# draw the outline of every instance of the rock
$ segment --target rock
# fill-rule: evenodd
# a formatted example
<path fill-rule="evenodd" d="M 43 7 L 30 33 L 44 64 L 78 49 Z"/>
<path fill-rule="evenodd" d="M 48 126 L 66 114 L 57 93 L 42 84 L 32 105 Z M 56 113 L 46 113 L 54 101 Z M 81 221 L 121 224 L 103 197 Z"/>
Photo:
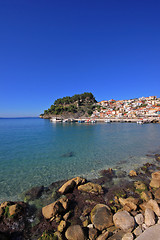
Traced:
<path fill-rule="evenodd" d="M 4 209 L 6 206 L 9 206 L 13 204 L 12 202 L 8 201 L 1 203 L 0 207 Z"/>
<path fill-rule="evenodd" d="M 151 240 L 151 239 L 155 240 L 159 240 L 160 238 L 160 226 L 159 224 L 155 224 L 157 225 L 152 226 L 143 232 L 140 236 L 135 239 L 138 240 Z"/>
<path fill-rule="evenodd" d="M 72 192 L 75 186 L 77 186 L 81 184 L 84 184 L 86 181 L 87 180 L 81 177 L 76 177 L 72 179 L 71 179 L 62 185 L 60 189 L 58 190 L 61 194 L 65 194 L 69 192 Z"/>
<path fill-rule="evenodd" d="M 93 224 L 90 224 L 86 227 L 90 228 L 94 228 Z"/>
<path fill-rule="evenodd" d="M 60 232 L 56 231 L 54 234 L 54 236 L 53 240 L 59 240 L 63 240 L 62 236 Z M 53 239 L 45 239 L 47 240 L 51 240 Z"/>
<path fill-rule="evenodd" d="M 75 181 L 76 185 L 77 186 L 85 183 L 86 181 L 87 180 L 81 177 L 77 177 L 72 179 Z"/>
<path fill-rule="evenodd" d="M 127 211 L 120 211 L 116 213 L 115 213 L 113 217 L 113 221 L 116 227 L 122 229 L 122 230 L 128 232 L 126 231 L 131 231 L 134 227 L 135 224 L 134 219 Z"/>
<path fill-rule="evenodd" d="M 34 200 L 41 197 L 42 194 L 44 190 L 44 186 L 39 186 L 41 187 L 34 187 L 25 193 L 25 198 L 26 196 L 27 200 Z"/>
<path fill-rule="evenodd" d="M 151 198 L 152 200 L 152 194 L 148 191 L 144 191 L 142 192 L 141 192 L 140 196 L 142 200 L 146 201 L 146 202 L 150 200 Z"/>
<path fill-rule="evenodd" d="M 155 188 L 159 188 L 160 186 L 160 171 L 158 171 L 153 173 L 152 174 L 152 178 L 150 184 L 151 187 Z"/>
<path fill-rule="evenodd" d="M 112 236 L 107 239 L 108 240 L 122 240 L 122 239 L 125 234 L 125 232 L 121 230 L 119 231 Z"/>
<path fill-rule="evenodd" d="M 91 221 L 96 229 L 100 230 L 101 231 L 113 225 L 113 216 L 111 212 L 109 207 L 106 205 L 102 204 L 98 204 L 92 209 L 91 214 Z"/>
<path fill-rule="evenodd" d="M 132 170 L 129 172 L 129 176 L 133 177 L 137 176 L 137 175 L 136 171 Z"/>
<path fill-rule="evenodd" d="M 84 239 L 84 234 L 82 229 L 80 225 L 71 225 L 67 230 L 65 233 L 65 237 L 69 240 L 84 240 L 85 238 Z"/>
<path fill-rule="evenodd" d="M 160 155 L 158 154 L 157 155 L 156 153 L 155 158 L 159 163 L 160 161 Z"/>
<path fill-rule="evenodd" d="M 97 238 L 97 230 L 94 228 L 90 228 L 89 231 L 89 239 L 92 240 L 96 240 Z"/>
<path fill-rule="evenodd" d="M 108 238 L 109 232 L 107 231 L 98 236 L 99 237 L 95 240 L 106 240 Z"/>
<path fill-rule="evenodd" d="M 146 208 L 148 208 L 153 210 L 157 216 L 160 216 L 160 209 L 156 201 L 152 199 L 150 199 L 147 203 Z"/>
<path fill-rule="evenodd" d="M 142 230 L 140 226 L 139 226 L 132 232 L 136 235 L 134 236 L 140 236 L 138 235 L 142 234 Z"/>
<path fill-rule="evenodd" d="M 59 201 L 57 201 L 55 202 L 50 204 L 42 208 L 42 212 L 43 216 L 47 219 L 52 219 L 50 218 L 56 217 L 54 216 L 58 213 L 62 213 L 64 210 L 63 206 L 62 205 Z"/>
<path fill-rule="evenodd" d="M 143 224 L 142 225 L 142 232 L 146 230 L 147 228 L 148 230 L 148 228 L 145 223 Z"/>
<path fill-rule="evenodd" d="M 63 219 L 58 226 L 57 230 L 60 232 L 64 232 L 63 231 L 66 227 L 66 223 Z"/>
<path fill-rule="evenodd" d="M 138 182 L 134 182 L 134 185 L 137 191 L 141 192 L 147 190 L 147 189 L 146 185 L 142 182 L 140 181 L 136 181 Z"/>
<path fill-rule="evenodd" d="M 3 215 L 4 211 L 4 210 L 1 206 L 0 208 L 0 217 Z"/>
<path fill-rule="evenodd" d="M 160 188 L 156 190 L 154 195 L 155 195 L 156 200 L 160 200 Z"/>
<path fill-rule="evenodd" d="M 147 227 L 149 227 L 155 224 L 155 216 L 153 210 L 147 208 L 145 211 L 145 223 Z"/>
<path fill-rule="evenodd" d="M 83 185 L 80 185 L 78 188 L 78 190 L 83 191 L 90 193 L 101 194 L 103 193 L 103 191 L 102 187 L 98 184 L 92 183 L 93 182 L 89 182 Z"/>
<path fill-rule="evenodd" d="M 9 216 L 11 217 L 16 215 L 20 210 L 19 206 L 17 205 L 19 204 L 15 204 L 10 206 L 9 207 Z"/>
<path fill-rule="evenodd" d="M 65 211 L 66 209 L 67 211 L 67 209 L 69 205 L 69 201 L 66 196 L 62 196 L 58 201 L 61 203 Z"/>
<path fill-rule="evenodd" d="M 122 240 L 133 240 L 134 238 L 132 233 L 126 233 L 122 238 Z"/>
<path fill-rule="evenodd" d="M 144 222 L 144 218 L 142 214 L 138 214 L 135 216 L 135 220 L 138 225 L 142 225 Z"/>
<path fill-rule="evenodd" d="M 61 194 L 65 194 L 69 192 L 72 192 L 74 188 L 76 185 L 75 181 L 72 179 L 66 182 L 66 183 L 62 185 L 60 189 L 58 190 Z"/>
<path fill-rule="evenodd" d="M 135 211 L 137 208 L 136 204 L 138 203 L 138 199 L 132 198 L 134 197 L 130 197 L 126 199 L 122 198 L 119 198 L 120 205 L 121 204 L 124 208 L 123 209 L 129 212 L 133 210 Z"/>
<path fill-rule="evenodd" d="M 64 220 L 67 221 L 71 214 L 71 211 L 70 211 L 66 213 L 63 217 Z"/>

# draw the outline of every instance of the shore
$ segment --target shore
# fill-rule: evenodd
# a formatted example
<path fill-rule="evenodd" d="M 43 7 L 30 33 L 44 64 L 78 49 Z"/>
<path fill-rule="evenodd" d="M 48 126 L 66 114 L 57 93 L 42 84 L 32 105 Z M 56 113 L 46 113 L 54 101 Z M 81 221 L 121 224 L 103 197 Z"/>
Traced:
<path fill-rule="evenodd" d="M 87 239 L 91 240 L 116 239 L 121 239 L 125 240 L 130 239 L 146 239 L 142 236 L 148 231 L 155 231 L 159 233 L 160 229 L 159 219 L 160 215 L 160 210 L 159 206 L 160 202 L 160 155 L 157 154 L 149 156 L 155 158 L 154 163 L 147 163 L 134 170 L 132 169 L 127 173 L 122 173 L 116 184 L 114 179 L 118 178 L 114 170 L 110 168 L 106 169 L 100 171 L 100 178 L 89 181 L 82 177 L 78 177 L 65 181 L 56 182 L 47 187 L 41 186 L 32 188 L 24 194 L 24 198 L 22 202 L 5 202 L 0 204 L 0 239 L 8 240 L 11 239 L 16 240 L 20 239 L 41 240 L 55 239 L 64 240 L 83 240 Z M 159 239 L 155 237 L 154 240 Z"/>

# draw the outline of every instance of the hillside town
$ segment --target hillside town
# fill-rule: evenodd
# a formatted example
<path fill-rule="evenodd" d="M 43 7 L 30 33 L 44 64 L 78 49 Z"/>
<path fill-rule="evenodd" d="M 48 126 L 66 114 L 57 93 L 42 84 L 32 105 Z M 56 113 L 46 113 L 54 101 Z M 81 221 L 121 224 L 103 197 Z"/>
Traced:
<path fill-rule="evenodd" d="M 111 118 L 109 119 L 116 118 L 128 118 L 132 119 L 143 118 L 151 119 L 152 118 L 159 120 L 160 118 L 160 99 L 155 96 L 151 96 L 149 97 L 144 97 L 127 100 L 119 100 L 117 101 L 113 99 L 99 102 L 97 103 L 97 107 L 95 111 L 93 113 L 91 117 L 96 118 Z"/>

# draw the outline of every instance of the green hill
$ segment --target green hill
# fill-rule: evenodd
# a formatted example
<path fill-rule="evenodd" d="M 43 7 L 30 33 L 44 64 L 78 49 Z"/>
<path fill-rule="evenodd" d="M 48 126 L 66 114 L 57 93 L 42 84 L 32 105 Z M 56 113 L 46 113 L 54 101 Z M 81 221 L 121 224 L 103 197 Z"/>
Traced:
<path fill-rule="evenodd" d="M 72 118 L 87 117 L 91 116 L 95 107 L 96 100 L 92 93 L 84 92 L 86 93 L 81 94 L 77 94 L 71 97 L 67 96 L 62 98 L 57 99 L 54 103 L 48 110 L 44 110 L 44 113 L 39 116 L 42 118 L 49 118 L 57 116 L 59 117 L 66 118 Z"/>

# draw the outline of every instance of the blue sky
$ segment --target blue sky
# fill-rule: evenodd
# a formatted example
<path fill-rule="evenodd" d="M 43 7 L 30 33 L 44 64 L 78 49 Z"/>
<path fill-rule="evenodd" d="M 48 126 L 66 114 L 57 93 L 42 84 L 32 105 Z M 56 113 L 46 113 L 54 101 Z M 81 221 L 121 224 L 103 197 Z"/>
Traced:
<path fill-rule="evenodd" d="M 65 96 L 70 96 L 88 91 L 93 93 L 98 101 L 112 98 L 117 99 L 127 99 L 137 97 L 153 95 L 160 97 L 160 11 L 160 0 L 154 0 L 61 0 L 57 1 L 53 0 L 13 0 L 0 1 L 0 117 L 33 116 L 37 116 L 50 106 L 57 98 Z"/>

